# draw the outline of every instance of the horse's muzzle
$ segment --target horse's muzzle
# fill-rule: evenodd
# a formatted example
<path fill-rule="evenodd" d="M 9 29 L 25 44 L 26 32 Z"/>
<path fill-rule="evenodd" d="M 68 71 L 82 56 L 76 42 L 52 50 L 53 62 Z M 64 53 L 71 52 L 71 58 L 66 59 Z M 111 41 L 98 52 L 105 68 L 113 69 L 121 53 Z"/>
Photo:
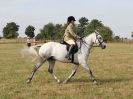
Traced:
<path fill-rule="evenodd" d="M 102 45 L 101 48 L 104 49 L 106 48 L 106 45 Z"/>

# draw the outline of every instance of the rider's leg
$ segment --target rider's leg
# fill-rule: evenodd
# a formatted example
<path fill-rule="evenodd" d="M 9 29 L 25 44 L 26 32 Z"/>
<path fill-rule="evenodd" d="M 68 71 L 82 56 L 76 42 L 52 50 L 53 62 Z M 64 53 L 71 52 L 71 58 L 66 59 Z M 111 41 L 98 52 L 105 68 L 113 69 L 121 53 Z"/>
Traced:
<path fill-rule="evenodd" d="M 67 52 L 66 58 L 70 59 L 70 55 L 72 54 L 72 50 L 74 46 L 73 44 L 71 45 L 70 45 L 68 53 Z"/>
<path fill-rule="evenodd" d="M 69 40 L 65 42 L 68 43 L 70 45 L 69 50 L 66 56 L 66 59 L 67 57 L 70 61 L 70 56 L 72 53 L 72 49 L 74 48 L 75 44 L 74 40 Z"/>

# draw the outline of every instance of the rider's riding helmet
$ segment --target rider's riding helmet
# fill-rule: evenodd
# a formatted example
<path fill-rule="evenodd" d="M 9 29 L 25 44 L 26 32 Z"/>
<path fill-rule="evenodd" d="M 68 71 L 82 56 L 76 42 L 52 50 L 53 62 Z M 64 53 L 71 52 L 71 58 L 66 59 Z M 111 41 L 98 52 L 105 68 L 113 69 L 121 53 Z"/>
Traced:
<path fill-rule="evenodd" d="M 69 23 L 72 21 L 76 21 L 74 17 L 73 16 L 69 16 L 67 20 L 68 24 Z"/>

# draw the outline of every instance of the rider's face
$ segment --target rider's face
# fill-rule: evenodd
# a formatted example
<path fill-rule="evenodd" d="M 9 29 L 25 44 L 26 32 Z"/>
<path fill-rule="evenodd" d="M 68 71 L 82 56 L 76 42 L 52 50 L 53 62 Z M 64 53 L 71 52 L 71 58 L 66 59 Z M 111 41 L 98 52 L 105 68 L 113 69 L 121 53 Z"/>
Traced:
<path fill-rule="evenodd" d="M 71 21 L 71 22 L 75 27 L 75 21 Z"/>

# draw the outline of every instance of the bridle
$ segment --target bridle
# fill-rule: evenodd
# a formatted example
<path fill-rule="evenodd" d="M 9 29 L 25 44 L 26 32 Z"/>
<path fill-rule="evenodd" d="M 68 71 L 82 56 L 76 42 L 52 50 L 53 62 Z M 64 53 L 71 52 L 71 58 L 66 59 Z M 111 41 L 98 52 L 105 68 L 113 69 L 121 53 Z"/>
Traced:
<path fill-rule="evenodd" d="M 98 37 L 100 34 L 96 31 L 95 30 L 96 36 L 95 44 L 97 39 L 99 43 L 99 47 L 100 45 L 101 47 L 104 42 L 102 39 L 102 42 L 100 41 Z"/>
<path fill-rule="evenodd" d="M 103 46 L 101 45 L 105 42 L 103 41 L 101 42 L 98 37 L 100 34 L 96 31 L 95 30 L 96 38 L 96 39 L 94 43 L 96 43 L 97 39 L 99 43 L 99 46 L 92 46 L 91 44 L 92 47 L 96 47 Z M 82 37 L 82 40 L 80 42 L 80 46 L 79 50 L 81 48 L 82 44 L 86 46 L 84 47 L 90 48 L 87 46 L 90 46 L 90 43 L 89 45 L 85 40 L 86 37 Z"/>

